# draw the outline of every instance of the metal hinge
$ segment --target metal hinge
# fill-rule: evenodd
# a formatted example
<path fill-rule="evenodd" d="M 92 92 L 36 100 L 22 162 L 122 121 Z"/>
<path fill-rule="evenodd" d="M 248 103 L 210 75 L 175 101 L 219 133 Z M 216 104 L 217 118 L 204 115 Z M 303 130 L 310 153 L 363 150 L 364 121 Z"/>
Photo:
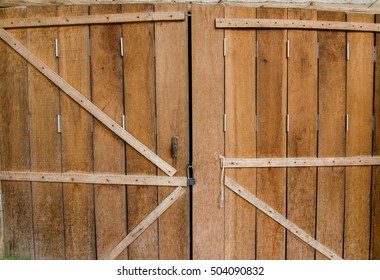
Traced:
<path fill-rule="evenodd" d="M 57 118 L 57 129 L 58 133 L 61 133 L 61 117 L 58 113 Z"/>
<path fill-rule="evenodd" d="M 289 132 L 290 130 L 290 116 L 288 113 L 286 116 L 286 131 Z"/>
<path fill-rule="evenodd" d="M 227 42 L 225 37 L 224 36 L 223 43 L 223 52 L 224 58 L 226 56 L 227 52 Z"/>
<path fill-rule="evenodd" d="M 55 40 L 55 54 L 56 58 L 59 58 L 59 42 L 57 37 Z"/>
<path fill-rule="evenodd" d="M 350 58 L 350 45 L 351 44 L 347 43 L 346 48 L 346 56 L 347 62 Z"/>
<path fill-rule="evenodd" d="M 226 132 L 227 130 L 227 117 L 225 113 L 223 116 L 223 131 Z"/>
<path fill-rule="evenodd" d="M 171 142 L 171 154 L 172 158 L 177 158 L 178 156 L 178 147 L 179 143 L 178 143 L 179 141 L 177 136 L 173 136 L 175 137 L 172 137 Z"/>
<path fill-rule="evenodd" d="M 122 128 L 125 129 L 126 129 L 125 120 L 125 115 L 122 115 Z"/>
<path fill-rule="evenodd" d="M 287 40 L 286 49 L 286 57 L 289 58 L 290 58 L 290 40 Z"/>
<path fill-rule="evenodd" d="M 123 41 L 123 37 L 120 37 L 120 53 L 122 58 L 124 55 L 124 50 Z"/>

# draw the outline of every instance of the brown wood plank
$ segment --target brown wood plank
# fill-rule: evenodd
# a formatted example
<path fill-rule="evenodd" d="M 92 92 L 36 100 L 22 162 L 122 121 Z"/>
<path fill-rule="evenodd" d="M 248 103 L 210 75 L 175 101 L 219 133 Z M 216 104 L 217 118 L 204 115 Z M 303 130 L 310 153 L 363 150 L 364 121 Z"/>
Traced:
<path fill-rule="evenodd" d="M 39 73 L 34 67 L 28 64 L 28 87 L 29 95 L 30 125 L 31 171 L 57 172 L 61 172 L 61 145 L 60 136 L 57 130 L 57 116 L 59 113 L 59 92 L 56 86 Z M 35 254 L 35 259 L 65 259 L 63 213 L 62 190 L 62 184 L 58 183 L 32 183 L 33 211 Z M 28 36 L 27 45 L 29 49 L 54 70 L 58 71 L 58 63 L 55 54 L 55 40 L 57 37 L 57 28 L 36 28 L 32 29 L 28 29 Z M 32 7 L 27 10 L 27 17 L 46 16 L 56 16 L 56 7 Z"/>
<path fill-rule="evenodd" d="M 372 123 L 373 101 L 373 77 L 374 73 L 373 54 L 374 34 L 352 32 L 347 34 L 347 41 L 350 45 L 349 50 L 350 50 L 349 59 L 347 63 L 347 113 L 349 116 L 349 129 L 346 135 L 346 152 L 347 156 L 367 155 L 372 155 Z M 369 259 L 370 223 L 370 203 L 371 181 L 371 167 L 348 167 L 346 170 L 346 190 L 345 213 L 344 250 L 344 259 Z M 347 14 L 347 21 L 374 22 L 374 17 L 371 15 Z"/>
<path fill-rule="evenodd" d="M 188 46 L 188 37 L 187 20 L 179 22 L 163 22 L 155 23 L 156 69 L 157 131 L 157 151 L 158 155 L 178 170 L 176 176 L 186 176 L 189 159 L 189 99 Z M 159 218 L 159 253 L 160 259 L 190 259 L 190 203 L 189 190 L 187 187 L 183 196 Z M 176 11 L 187 12 L 187 3 L 155 4 L 155 12 Z M 158 200 L 160 204 L 174 189 L 174 187 L 163 187 L 158 189 Z M 172 158 L 171 153 L 171 145 L 172 137 L 178 137 L 178 153 L 177 158 Z M 164 175 L 160 170 L 159 175 Z"/>
<path fill-rule="evenodd" d="M 317 149 L 317 39 L 317 31 L 302 31 L 288 30 L 288 37 L 290 44 L 290 56 L 288 62 L 288 113 L 290 117 L 290 129 L 288 135 L 288 157 L 299 157 L 304 156 L 315 157 Z M 288 169 L 288 183 L 287 218 L 296 224 L 312 236 L 314 236 L 315 230 L 316 172 L 316 168 L 299 168 L 295 169 Z M 293 235 L 287 235 L 287 259 L 314 259 L 314 250 L 298 240 Z M 315 10 L 288 9 L 288 19 L 309 20 L 315 20 L 318 16 Z"/>
<path fill-rule="evenodd" d="M 224 110 L 224 85 L 223 30 L 215 30 L 215 17 L 224 17 L 224 7 L 220 5 L 207 5 L 193 4 L 192 9 L 192 83 L 193 143 L 193 161 L 195 176 L 198 180 L 193 192 L 193 259 L 224 259 L 224 209 L 220 207 L 220 177 L 221 173 L 219 155 L 224 154 L 223 114 Z"/>
<path fill-rule="evenodd" d="M 92 95 L 93 103 L 99 107 L 115 121 L 121 125 L 123 112 L 123 102 L 122 62 L 120 50 L 121 25 L 99 25 L 90 27 L 91 49 L 91 61 Z M 96 232 L 97 259 L 102 259 L 126 236 L 127 230 L 126 207 L 126 193 L 125 186 L 109 185 L 110 186 L 95 185 L 95 210 Z M 125 145 L 121 140 L 98 121 L 94 121 L 94 130 L 93 134 L 94 148 L 94 173 L 101 173 L 110 172 L 108 173 L 125 174 Z M 121 13 L 121 5 L 95 5 L 90 7 L 90 14 Z M 128 258 L 126 252 L 119 256 L 120 259 Z"/>
<path fill-rule="evenodd" d="M 124 69 L 124 73 L 126 128 L 153 151 L 156 152 L 155 119 L 155 90 L 154 67 L 154 52 L 153 48 L 154 32 L 154 25 L 151 23 L 137 24 L 123 24 L 124 59 L 123 57 Z M 128 186 L 127 190 L 128 220 L 128 231 L 133 230 L 141 221 L 147 215 L 157 206 L 157 188 Z M 129 259 L 158 259 L 158 231 L 157 222 L 154 222 L 139 238 L 128 247 L 128 253 Z M 153 164 L 149 162 L 135 150 L 128 146 L 126 147 L 127 169 L 128 174 L 139 174 L 156 175 L 157 169 Z M 133 4 L 122 6 L 123 12 L 153 12 L 153 6 L 148 4 Z"/>
<path fill-rule="evenodd" d="M 319 118 L 320 122 L 319 126 L 318 157 L 345 157 L 345 122 L 346 90 L 346 33 L 333 31 L 318 31 L 319 51 Z M 344 194 L 345 176 L 345 167 L 324 167 L 318 169 L 317 221 L 316 235 L 316 239 L 328 247 L 341 256 L 343 247 Z M 327 21 L 338 21 L 343 22 L 347 19 L 344 13 L 330 12 L 318 12 L 318 20 Z M 317 251 L 316 259 L 325 259 L 327 258 Z"/>
<path fill-rule="evenodd" d="M 372 221 L 371 230 L 372 234 L 371 239 L 371 259 L 380 260 L 380 167 L 373 167 L 372 180 Z M 380 155 L 380 34 L 376 34 L 376 51 L 377 55 L 376 60 L 375 87 L 374 113 L 375 119 L 375 127 L 373 149 L 373 155 Z M 376 15 L 376 22 L 380 24 L 380 15 Z"/>
<path fill-rule="evenodd" d="M 287 30 L 258 30 L 258 73 L 257 77 L 258 89 L 257 105 L 258 123 L 257 146 L 257 157 L 286 157 L 286 141 L 287 67 L 286 50 Z M 257 171 L 257 196 L 270 205 L 280 213 L 285 216 L 286 210 L 286 168 L 274 169 L 265 168 Z M 285 230 L 275 222 L 260 212 L 258 213 L 257 238 L 257 259 L 285 259 Z M 264 8 L 258 10 L 258 18 L 270 18 L 287 19 L 287 9 L 274 9 Z"/>
<path fill-rule="evenodd" d="M 226 45 L 225 70 L 225 107 L 227 126 L 227 130 L 225 134 L 225 153 L 226 157 L 256 157 L 256 63 L 255 59 L 256 37 L 256 31 L 252 30 L 225 30 Z M 225 193 L 225 259 L 255 259 L 255 240 L 256 210 L 245 201 L 230 190 L 226 188 Z M 226 170 L 226 176 L 232 177 L 241 184 L 246 186 L 251 192 L 256 193 L 256 170 L 252 169 Z M 256 8 L 226 6 L 226 17 L 256 17 Z"/>
<path fill-rule="evenodd" d="M 70 184 L 64 184 L 63 194 L 64 204 L 65 237 L 66 253 L 66 259 L 96 259 L 95 246 L 94 203 L 94 191 L 92 185 Z M 64 93 L 61 94 L 62 162 L 62 172 L 81 172 L 88 173 L 93 171 L 92 152 L 92 135 L 90 129 L 90 115 L 81 107 L 68 96 Z M 86 26 L 77 27 L 59 27 L 58 32 L 59 58 L 59 73 L 63 78 L 77 89 L 86 97 L 90 99 L 90 69 L 88 49 L 89 28 Z M 84 16 L 88 14 L 88 7 L 84 6 L 60 6 L 57 11 L 57 16 Z"/>
<path fill-rule="evenodd" d="M 27 67 L 27 62 L 9 48 L 2 40 L 0 43 L 0 148 L 1 160 L 0 165 L 2 169 L 26 171 L 30 171 L 30 156 L 28 122 L 28 101 L 27 86 L 28 82 Z M 33 259 L 34 255 L 32 214 L 31 193 L 31 184 L 27 182 L 2 182 L 2 191 L 4 223 L 4 257 L 21 257 Z M 26 8 L 15 8 L 11 9 L 0 9 L 0 18 L 10 18 L 25 17 L 26 13 Z M 22 43 L 26 43 L 26 29 L 20 29 L 8 31 Z"/>

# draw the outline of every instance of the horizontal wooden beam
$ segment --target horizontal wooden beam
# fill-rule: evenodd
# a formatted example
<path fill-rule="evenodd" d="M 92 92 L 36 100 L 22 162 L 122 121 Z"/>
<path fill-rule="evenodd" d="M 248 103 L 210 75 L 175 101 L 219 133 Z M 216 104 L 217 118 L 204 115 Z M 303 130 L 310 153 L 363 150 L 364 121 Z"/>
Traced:
<path fill-rule="evenodd" d="M 258 29 L 256 28 L 273 29 L 298 29 L 321 30 L 351 31 L 370 32 L 380 32 L 380 24 L 371 23 L 349 22 L 320 21 L 296 20 L 270 19 L 261 19 L 229 18 L 216 18 L 216 28 L 251 28 Z"/>
<path fill-rule="evenodd" d="M 110 14 L 96 15 L 78 16 L 56 17 L 25 18 L 5 19 L 0 20 L 0 28 L 16 28 L 58 26 L 84 25 L 93 24 L 105 24 L 128 23 L 163 21 L 177 21 L 184 20 L 185 16 L 184 12 L 148 12 L 144 13 L 132 13 Z"/>
<path fill-rule="evenodd" d="M 107 260 L 111 260 L 115 259 L 133 242 L 156 220 L 171 206 L 186 192 L 182 187 L 178 187 L 163 201 L 147 216 L 118 244 L 104 259 Z"/>
<path fill-rule="evenodd" d="M 287 219 L 278 212 L 265 203 L 259 199 L 254 195 L 230 178 L 226 176 L 225 179 L 225 185 L 234 192 L 241 197 L 278 223 L 296 236 L 309 245 L 330 259 L 338 260 L 342 260 L 341 257 L 319 242 L 296 225 Z"/>
<path fill-rule="evenodd" d="M 0 181 L 16 181 L 39 182 L 75 183 L 87 184 L 124 185 L 147 186 L 187 186 L 187 178 L 185 177 L 150 176 L 146 175 L 128 175 L 106 174 L 94 174 L 72 173 L 54 173 L 32 172 L 22 172 L 0 171 Z"/>
<path fill-rule="evenodd" d="M 282 167 L 322 167 L 345 166 L 365 166 L 380 165 L 380 157 L 378 156 L 371 157 L 367 156 L 361 157 L 347 157 L 325 158 L 243 158 L 224 158 L 224 168 L 259 168 Z"/>
<path fill-rule="evenodd" d="M 1 28 L 0 29 L 0 38 L 25 59 L 47 78 L 57 86 L 82 107 L 90 113 L 104 125 L 108 128 L 137 151 L 144 156 L 169 176 L 173 176 L 177 170 L 158 156 L 152 151 L 134 137 L 115 121 L 106 114 L 59 75 L 49 67 L 8 32 Z"/>

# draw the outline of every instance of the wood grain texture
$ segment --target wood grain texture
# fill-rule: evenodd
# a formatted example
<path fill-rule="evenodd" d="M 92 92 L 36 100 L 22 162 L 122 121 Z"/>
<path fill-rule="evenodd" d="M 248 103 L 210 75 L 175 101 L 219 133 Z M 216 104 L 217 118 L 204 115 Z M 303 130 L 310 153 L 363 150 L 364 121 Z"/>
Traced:
<path fill-rule="evenodd" d="M 220 177 L 221 173 L 219 156 L 224 154 L 223 116 L 224 110 L 224 70 L 223 47 L 223 30 L 215 30 L 215 17 L 224 17 L 224 7 L 219 5 L 207 5 L 193 4 L 192 9 L 192 93 L 193 102 L 192 106 L 193 118 L 193 161 L 195 176 L 198 180 L 193 192 L 193 259 L 224 259 L 224 209 L 220 207 Z"/>
<path fill-rule="evenodd" d="M 373 167 L 372 172 L 372 217 L 371 234 L 372 232 L 371 241 L 371 259 L 380 260 L 380 167 Z M 374 140 L 373 145 L 373 155 L 380 155 L 380 34 L 376 34 L 376 52 L 377 54 L 375 68 L 376 66 L 375 79 L 374 111 L 375 123 L 375 129 L 373 137 Z M 380 24 L 380 15 L 376 15 L 376 22 Z"/>
<path fill-rule="evenodd" d="M 258 88 L 257 99 L 258 130 L 257 135 L 257 157 L 286 157 L 286 141 L 287 67 L 286 50 L 287 30 L 257 30 L 258 36 L 257 84 Z M 257 170 L 257 197 L 267 203 L 277 211 L 285 216 L 286 212 L 286 168 L 268 169 Z M 285 230 L 279 225 L 264 214 L 259 212 L 257 224 L 257 259 L 285 259 Z M 275 9 L 263 8 L 258 10 L 257 18 L 270 18 L 287 19 L 287 9 Z"/>
<path fill-rule="evenodd" d="M 290 44 L 290 57 L 288 61 L 288 113 L 290 117 L 290 130 L 288 134 L 288 157 L 299 157 L 304 156 L 315 157 L 317 149 L 317 130 L 316 126 L 317 114 L 317 31 L 300 31 L 288 30 L 288 37 Z M 296 169 L 288 169 L 288 183 L 287 218 L 313 237 L 315 233 L 316 168 L 298 168 Z M 314 259 L 314 250 L 302 243 L 293 236 L 287 235 L 287 259 Z M 318 17 L 316 11 L 295 9 L 288 9 L 288 19 L 309 20 L 314 20 Z"/>
<path fill-rule="evenodd" d="M 93 185 L 69 184 L 63 184 L 65 235 L 66 259 L 96 259 L 95 246 L 94 195 Z M 61 135 L 62 139 L 62 172 L 76 172 L 93 173 L 92 148 L 92 135 L 90 129 L 90 114 L 63 92 L 61 92 L 61 123 L 62 131 Z M 89 29 L 87 26 L 75 27 L 62 27 L 58 28 L 59 63 L 59 75 L 76 88 L 86 97 L 90 99 L 90 65 L 88 49 Z M 57 16 L 83 16 L 88 14 L 88 7 L 84 6 L 62 6 L 57 9 Z"/>
<path fill-rule="evenodd" d="M 345 118 L 346 96 L 346 32 L 318 31 L 319 49 L 319 112 L 318 157 L 345 157 Z M 316 239 L 321 242 L 341 256 L 343 247 L 344 197 L 345 173 L 345 168 L 341 167 L 318 168 L 317 222 L 316 235 Z M 323 12 L 318 12 L 318 20 L 338 21 L 344 22 L 346 18 L 345 13 Z M 317 252 L 316 259 L 327 259 L 323 255 Z"/>
<path fill-rule="evenodd" d="M 154 25 L 151 23 L 141 23 L 137 24 L 124 24 L 122 27 L 123 31 L 124 51 L 123 64 L 124 62 L 124 85 L 126 124 L 126 129 L 132 133 L 141 141 L 147 145 L 152 151 L 156 152 L 155 119 L 155 103 L 154 52 L 153 48 L 154 32 Z M 157 205 L 157 188 L 128 186 L 127 191 L 128 223 L 128 231 L 133 230 Z M 158 244 L 158 223 L 154 222 L 138 239 L 129 246 L 128 251 L 129 259 L 159 259 Z M 127 174 L 138 174 L 157 175 L 157 168 L 136 151 L 128 146 L 126 148 Z M 154 6 L 147 4 L 122 5 L 122 12 L 152 12 Z"/>
<path fill-rule="evenodd" d="M 32 66 L 28 65 L 28 80 L 30 123 L 31 171 L 61 172 L 61 144 L 60 135 L 57 130 L 57 116 L 59 113 L 59 89 L 43 76 Z M 32 183 L 33 211 L 35 254 L 35 259 L 65 259 L 63 210 L 62 191 L 62 184 L 56 183 Z M 51 68 L 55 71 L 58 71 L 58 62 L 55 56 L 55 40 L 57 37 L 57 28 L 36 28 L 28 30 L 28 37 L 27 44 L 28 48 Z M 46 16 L 56 16 L 56 7 L 32 7 L 27 10 L 27 17 Z"/>
<path fill-rule="evenodd" d="M 188 41 L 188 28 L 187 19 L 185 21 L 171 22 L 155 22 L 156 70 L 157 130 L 157 151 L 158 155 L 178 170 L 176 176 L 186 176 L 187 170 L 189 163 L 189 104 Z M 190 203 L 189 190 L 187 187 L 183 196 L 159 218 L 159 249 L 160 259 L 190 259 Z M 176 11 L 187 12 L 187 3 L 173 4 L 155 4 L 155 12 Z M 158 200 L 160 204 L 174 189 L 174 187 L 164 187 L 158 189 Z M 171 143 L 172 137 L 178 137 L 178 154 L 176 159 L 172 158 L 171 153 Z M 160 170 L 159 175 L 165 175 Z"/>
<path fill-rule="evenodd" d="M 252 30 L 225 30 L 226 43 L 225 72 L 225 109 L 227 120 L 227 130 L 225 134 L 225 153 L 226 157 L 256 157 L 256 74 L 255 51 L 256 31 Z M 230 190 L 226 188 L 225 193 L 225 259 L 255 259 L 255 244 L 256 210 Z M 230 170 L 226 171 L 226 176 L 232 177 L 241 184 L 246 186 L 248 190 L 256 194 L 256 170 L 252 169 L 241 169 L 239 170 Z M 225 12 L 226 17 L 256 17 L 256 8 L 226 6 Z"/>
<path fill-rule="evenodd" d="M 346 135 L 346 152 L 347 156 L 366 155 L 372 155 L 372 124 L 373 102 L 373 74 L 374 76 L 373 53 L 374 35 L 370 33 L 352 33 L 347 34 L 347 41 L 350 45 L 350 52 L 349 59 L 347 63 L 347 113 L 349 116 L 349 129 Z M 344 259 L 369 259 L 370 225 L 370 203 L 371 181 L 371 167 L 348 167 L 346 173 L 346 193 L 345 210 L 344 255 Z M 374 17 L 371 15 L 347 14 L 347 21 L 374 22 Z"/>
<path fill-rule="evenodd" d="M 91 53 L 92 101 L 115 121 L 120 125 L 124 114 L 123 101 L 122 62 L 120 50 L 121 25 L 99 25 L 90 27 Z M 97 259 L 102 259 L 126 236 L 127 230 L 126 203 L 126 193 L 125 186 L 121 186 L 113 185 L 107 186 L 95 185 L 95 210 L 96 232 Z M 107 172 L 119 174 L 125 174 L 125 145 L 121 140 L 98 121 L 94 121 L 94 173 L 103 173 Z M 95 5 L 90 7 L 90 14 L 121 13 L 121 5 Z M 126 252 L 119 256 L 120 260 L 128 257 Z"/>
<path fill-rule="evenodd" d="M 30 156 L 28 122 L 28 114 L 29 110 L 27 88 L 28 81 L 27 64 L 23 59 L 12 51 L 4 42 L 0 41 L 0 154 L 1 156 L 0 167 L 4 169 L 30 171 Z M 21 257 L 33 259 L 34 257 L 32 212 L 31 189 L 31 184 L 27 182 L 1 182 L 2 189 L 3 209 L 4 220 L 3 253 L 5 257 Z M 26 13 L 26 8 L 0 9 L 0 18 L 12 18 L 25 17 Z M 9 32 L 24 44 L 26 43 L 26 30 L 21 29 L 17 30 L 9 30 Z"/>

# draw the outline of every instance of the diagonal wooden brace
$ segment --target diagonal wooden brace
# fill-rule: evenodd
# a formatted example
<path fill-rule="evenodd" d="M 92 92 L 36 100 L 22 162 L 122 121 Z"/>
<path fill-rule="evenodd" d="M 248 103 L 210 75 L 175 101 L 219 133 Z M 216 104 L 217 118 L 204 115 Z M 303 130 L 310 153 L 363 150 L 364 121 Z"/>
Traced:
<path fill-rule="evenodd" d="M 167 163 L 129 133 L 121 126 L 85 97 L 77 90 L 59 75 L 49 67 L 40 59 L 24 46 L 8 32 L 1 28 L 0 29 L 0 38 L 10 46 L 14 50 L 25 59 L 46 77 L 81 106 L 122 139 L 132 147 L 144 156 L 169 176 L 173 176 L 177 170 Z"/>
<path fill-rule="evenodd" d="M 104 259 L 112 260 L 117 258 L 123 251 L 143 233 L 152 223 L 156 220 L 171 206 L 186 192 L 182 187 L 178 187 L 163 201 L 147 216 L 118 244 Z"/>
<path fill-rule="evenodd" d="M 240 196 L 258 209 L 267 215 L 282 226 L 306 243 L 323 254 L 330 259 L 339 260 L 343 259 L 338 255 L 312 237 L 296 225 L 284 217 L 278 212 L 259 199 L 254 195 L 241 186 L 233 180 L 226 176 L 225 179 L 225 185 L 234 192 Z"/>

